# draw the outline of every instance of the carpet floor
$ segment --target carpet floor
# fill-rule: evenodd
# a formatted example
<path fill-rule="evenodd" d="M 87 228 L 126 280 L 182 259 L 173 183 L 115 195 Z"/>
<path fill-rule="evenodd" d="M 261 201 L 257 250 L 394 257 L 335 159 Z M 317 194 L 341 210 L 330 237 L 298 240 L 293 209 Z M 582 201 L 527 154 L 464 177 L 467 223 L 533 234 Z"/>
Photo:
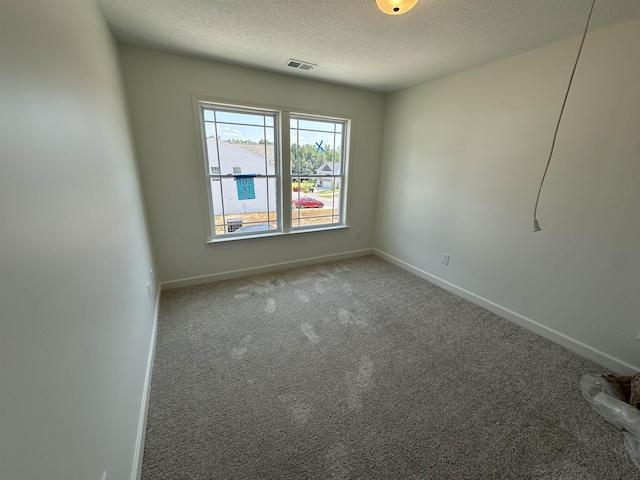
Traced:
<path fill-rule="evenodd" d="M 166 291 L 162 294 L 143 463 L 143 479 L 569 479 L 592 480 L 640 478 L 640 473 L 627 456 L 620 432 L 595 413 L 581 397 L 578 382 L 583 373 L 604 373 L 606 369 L 374 256 L 366 257 Z"/>

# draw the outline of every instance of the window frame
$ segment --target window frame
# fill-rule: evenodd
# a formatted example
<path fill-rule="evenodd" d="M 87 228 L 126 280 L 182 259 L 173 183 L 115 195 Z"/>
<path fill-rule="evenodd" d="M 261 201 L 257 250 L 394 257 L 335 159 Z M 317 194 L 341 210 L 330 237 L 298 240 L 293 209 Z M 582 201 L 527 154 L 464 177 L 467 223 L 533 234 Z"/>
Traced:
<path fill-rule="evenodd" d="M 206 244 L 260 237 L 267 237 L 342 229 L 349 228 L 349 197 L 351 144 L 353 136 L 354 121 L 353 116 L 280 105 L 271 105 L 196 95 L 192 95 L 192 103 L 197 144 L 198 175 L 200 179 Z M 208 160 L 206 156 L 206 129 L 202 106 L 212 108 L 219 108 L 229 111 L 275 115 L 274 128 L 274 166 L 277 226 L 275 230 L 224 233 L 220 235 L 215 235 L 213 218 L 214 208 L 210 182 L 211 172 L 207 170 Z M 301 175 L 291 175 L 291 140 L 290 132 L 291 116 L 304 117 L 309 120 L 324 121 L 335 121 L 343 123 L 343 135 L 340 178 L 339 213 L 340 222 L 292 227 L 293 212 L 292 202 L 294 193 L 291 188 L 284 188 L 285 185 L 291 185 L 294 178 Z M 257 176 L 262 179 L 268 176 Z M 320 174 L 313 177 L 322 177 Z"/>
<path fill-rule="evenodd" d="M 350 127 L 348 119 L 305 114 L 297 112 L 290 112 L 290 125 L 293 118 L 299 122 L 329 122 L 342 125 L 342 131 L 338 133 L 342 136 L 341 151 L 340 174 L 325 175 L 316 173 L 312 174 L 291 174 L 292 179 L 298 178 L 323 179 L 331 178 L 335 182 L 336 177 L 340 179 L 340 184 L 345 184 L 349 176 L 344 172 L 348 166 L 348 159 L 347 146 L 349 139 L 349 129 Z M 340 194 L 338 199 L 339 201 L 339 218 L 344 218 L 345 204 L 346 200 L 344 195 Z M 332 132 L 318 130 L 302 127 L 297 122 L 296 130 L 301 131 L 314 132 L 327 134 Z M 308 226 L 291 226 L 292 231 L 303 230 L 307 230 Z M 329 224 L 317 224 L 329 227 L 343 224 L 339 222 L 333 222 Z M 296 191 L 298 201 L 300 201 L 309 194 L 300 195 L 300 191 Z M 346 168 L 343 168 L 342 159 L 344 158 L 347 164 Z M 296 209 L 299 221 L 300 210 Z M 333 210 L 331 214 L 325 217 L 334 217 Z M 333 131 L 335 141 L 335 135 L 339 132 Z M 289 126 L 289 132 L 294 128 Z M 290 146 L 293 139 L 290 139 L 289 146 Z M 335 192 L 335 187 L 331 189 Z M 335 194 L 333 200 L 335 203 Z M 290 153 L 288 157 L 290 159 Z"/>

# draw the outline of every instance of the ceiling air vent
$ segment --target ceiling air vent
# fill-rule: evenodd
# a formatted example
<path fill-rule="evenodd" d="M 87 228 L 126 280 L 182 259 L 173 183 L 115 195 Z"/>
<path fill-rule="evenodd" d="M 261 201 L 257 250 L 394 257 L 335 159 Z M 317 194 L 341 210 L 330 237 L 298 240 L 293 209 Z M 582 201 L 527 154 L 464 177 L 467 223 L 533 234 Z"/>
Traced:
<path fill-rule="evenodd" d="M 313 68 L 318 65 L 298 60 L 290 59 L 285 63 L 285 66 L 291 67 L 297 69 L 304 70 L 308 70 L 306 71 L 313 69 Z"/>

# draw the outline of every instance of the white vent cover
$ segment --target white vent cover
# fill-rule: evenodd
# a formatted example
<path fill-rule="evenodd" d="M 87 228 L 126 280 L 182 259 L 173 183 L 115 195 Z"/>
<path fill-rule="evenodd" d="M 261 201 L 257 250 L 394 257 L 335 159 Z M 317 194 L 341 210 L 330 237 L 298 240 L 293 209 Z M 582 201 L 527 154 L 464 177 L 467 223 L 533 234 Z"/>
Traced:
<path fill-rule="evenodd" d="M 317 64 L 313 64 L 308 62 L 292 59 L 290 59 L 285 63 L 285 67 L 286 66 L 297 69 L 304 70 L 310 70 L 317 66 Z"/>

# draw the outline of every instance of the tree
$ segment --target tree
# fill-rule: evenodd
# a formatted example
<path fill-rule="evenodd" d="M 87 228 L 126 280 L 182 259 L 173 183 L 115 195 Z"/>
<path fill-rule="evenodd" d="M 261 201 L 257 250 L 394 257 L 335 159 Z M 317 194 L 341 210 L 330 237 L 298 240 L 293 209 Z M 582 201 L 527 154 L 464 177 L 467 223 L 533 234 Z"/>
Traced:
<path fill-rule="evenodd" d="M 291 155 L 292 175 L 316 174 L 317 169 L 325 163 L 340 162 L 340 152 L 332 149 L 330 145 L 326 145 L 323 150 L 314 145 L 304 145 L 292 144 L 290 149 Z"/>

